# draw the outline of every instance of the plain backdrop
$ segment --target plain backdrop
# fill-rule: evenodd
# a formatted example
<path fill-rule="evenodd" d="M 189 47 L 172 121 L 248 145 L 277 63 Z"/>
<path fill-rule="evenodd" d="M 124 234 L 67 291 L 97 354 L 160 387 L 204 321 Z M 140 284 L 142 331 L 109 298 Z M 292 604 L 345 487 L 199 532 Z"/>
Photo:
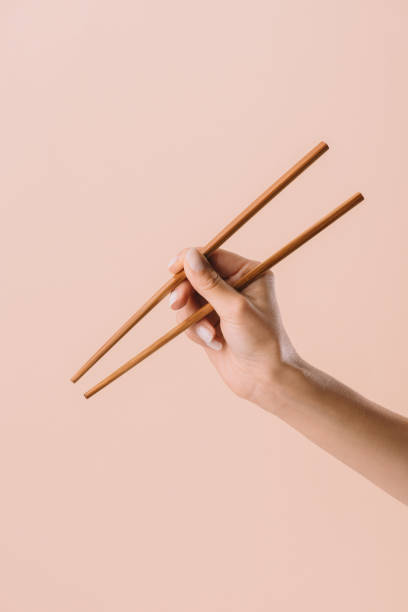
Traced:
<path fill-rule="evenodd" d="M 167 261 L 182 247 L 203 244 L 318 141 L 327 140 L 331 150 L 228 242 L 228 248 L 261 260 L 356 191 L 363 191 L 367 201 L 276 268 L 277 291 L 286 327 L 301 356 L 372 399 L 408 415 L 407 314 L 407 46 L 408 9 L 404 0 L 218 1 L 3 0 L 0 9 L 1 238 L 0 609 L 4 612 L 261 612 L 271 611 L 400 612 L 407 610 L 408 509 L 261 409 L 233 396 L 222 384 L 202 351 L 182 336 L 89 401 L 81 393 L 175 323 L 164 302 L 75 386 L 68 379 L 86 359 L 168 276 Z"/>

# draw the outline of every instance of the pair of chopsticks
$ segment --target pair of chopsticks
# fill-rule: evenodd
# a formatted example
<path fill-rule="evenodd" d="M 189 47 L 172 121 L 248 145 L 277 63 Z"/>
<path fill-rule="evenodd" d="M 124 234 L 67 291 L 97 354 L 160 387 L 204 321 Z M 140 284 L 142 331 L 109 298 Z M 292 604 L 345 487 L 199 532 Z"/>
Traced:
<path fill-rule="evenodd" d="M 320 142 L 234 219 L 205 246 L 201 251 L 204 255 L 209 255 L 219 247 L 263 207 L 324 153 L 328 150 L 328 144 Z M 256 266 L 231 285 L 239 291 L 243 289 L 266 271 L 298 248 L 359 203 L 364 199 L 361 193 L 356 193 L 263 262 Z M 185 271 L 181 269 L 152 295 L 89 359 L 71 378 L 72 382 L 76 382 L 132 328 L 169 293 L 186 278 Z M 87 399 L 112 382 L 191 326 L 199 321 L 213 311 L 211 304 L 207 303 L 193 314 L 177 325 L 93 387 L 84 393 Z"/>

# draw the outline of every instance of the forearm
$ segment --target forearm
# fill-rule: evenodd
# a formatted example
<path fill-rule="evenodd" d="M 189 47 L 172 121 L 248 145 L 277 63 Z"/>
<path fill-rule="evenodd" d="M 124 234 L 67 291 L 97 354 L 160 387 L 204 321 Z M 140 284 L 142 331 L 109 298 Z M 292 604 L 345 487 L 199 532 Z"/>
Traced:
<path fill-rule="evenodd" d="M 269 387 L 265 386 L 256 401 L 262 407 L 270 411 L 293 427 L 313 442 L 343 462 L 404 503 L 408 504 L 408 419 L 384 408 L 368 400 L 325 373 L 300 360 L 295 365 L 285 366 L 277 377 L 272 380 Z"/>

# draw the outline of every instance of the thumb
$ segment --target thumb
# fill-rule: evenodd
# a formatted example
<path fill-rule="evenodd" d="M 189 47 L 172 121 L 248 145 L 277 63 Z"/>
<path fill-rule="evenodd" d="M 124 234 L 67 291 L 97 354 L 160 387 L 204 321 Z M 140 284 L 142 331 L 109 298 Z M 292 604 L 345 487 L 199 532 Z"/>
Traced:
<path fill-rule="evenodd" d="M 184 270 L 189 281 L 195 290 L 211 304 L 221 318 L 229 317 L 237 308 L 242 300 L 242 297 L 236 290 L 223 280 L 216 270 L 212 267 L 206 258 L 195 248 L 188 248 L 184 254 Z"/>

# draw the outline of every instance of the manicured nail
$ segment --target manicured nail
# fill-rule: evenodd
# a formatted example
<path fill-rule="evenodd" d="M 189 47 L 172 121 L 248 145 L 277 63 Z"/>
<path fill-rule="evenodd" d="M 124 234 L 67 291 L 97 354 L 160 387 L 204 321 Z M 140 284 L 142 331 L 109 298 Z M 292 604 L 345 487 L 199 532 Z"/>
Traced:
<path fill-rule="evenodd" d="M 205 264 L 203 256 L 199 253 L 197 249 L 193 248 L 189 248 L 186 253 L 186 259 L 188 264 L 193 271 L 198 272 L 204 270 Z"/>
<path fill-rule="evenodd" d="M 169 297 L 169 306 L 173 306 L 171 305 L 178 299 L 177 290 L 178 289 L 174 289 L 174 290 L 170 292 Z"/>
<path fill-rule="evenodd" d="M 208 346 L 214 350 L 218 351 L 222 349 L 222 343 L 215 339 L 208 343 L 207 342 L 207 346 Z"/>
<path fill-rule="evenodd" d="M 168 268 L 172 267 L 177 261 L 178 260 L 178 256 L 176 256 L 172 258 L 168 263 Z"/>
<path fill-rule="evenodd" d="M 214 334 L 205 326 L 200 324 L 198 324 L 195 329 L 196 332 L 200 339 L 204 341 L 208 346 L 211 341 L 212 341 L 213 337 Z"/>

